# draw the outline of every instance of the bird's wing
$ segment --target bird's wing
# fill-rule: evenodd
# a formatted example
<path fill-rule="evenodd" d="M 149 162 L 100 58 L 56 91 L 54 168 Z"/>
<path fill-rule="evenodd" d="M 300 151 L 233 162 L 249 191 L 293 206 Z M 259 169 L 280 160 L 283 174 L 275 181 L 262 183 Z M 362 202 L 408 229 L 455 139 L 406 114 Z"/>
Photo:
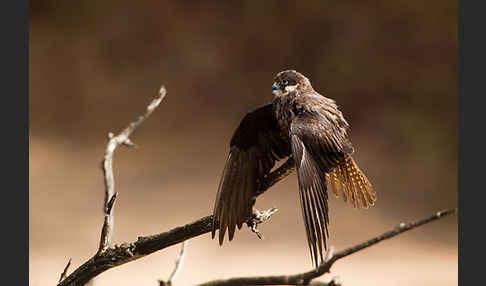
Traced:
<path fill-rule="evenodd" d="M 253 204 L 255 200 L 254 194 L 257 190 L 258 181 L 271 171 L 277 160 L 282 159 L 290 155 L 290 143 L 281 137 L 279 126 L 270 103 L 246 114 L 233 135 L 230 146 L 230 152 L 227 159 L 220 182 L 213 212 L 213 221 L 212 238 L 216 237 L 215 232 L 219 227 L 219 243 L 222 244 L 226 230 L 228 230 L 229 241 L 233 239 L 236 226 L 240 229 L 245 222 L 251 217 Z"/>
<path fill-rule="evenodd" d="M 376 195 L 373 190 L 369 181 L 359 168 L 351 156 L 354 151 L 353 147 L 346 134 L 348 125 L 335 105 L 324 105 L 317 102 L 320 98 L 313 96 L 307 98 L 307 109 L 300 111 L 292 122 L 290 132 L 292 152 L 295 159 L 299 186 L 300 198 L 310 252 L 314 263 L 318 266 L 318 258 L 323 261 L 323 248 L 327 248 L 326 241 L 328 237 L 328 226 L 329 222 L 327 196 L 327 184 L 331 186 L 336 195 L 341 191 L 344 199 L 348 197 L 356 205 L 360 199 L 364 208 L 373 204 L 376 199 Z"/>
<path fill-rule="evenodd" d="M 329 221 L 328 210 L 328 198 L 326 184 L 326 174 L 332 169 L 339 164 L 340 160 L 348 153 L 353 153 L 353 148 L 346 136 L 346 130 L 338 125 L 329 114 L 310 109 L 298 114 L 296 118 L 292 121 L 290 133 L 292 152 L 295 159 L 299 188 L 301 206 L 306 230 L 308 244 L 313 262 L 318 266 L 318 259 L 323 262 L 323 249 L 327 249 L 328 225 Z"/>
<path fill-rule="evenodd" d="M 327 196 L 325 176 L 324 172 L 320 171 L 317 164 L 308 151 L 305 145 L 298 135 L 291 135 L 291 141 L 292 151 L 295 159 L 299 186 L 300 200 L 305 226 L 308 245 L 311 253 L 311 257 L 316 266 L 318 265 L 318 258 L 320 255 L 320 261 L 323 261 L 323 243 L 326 250 L 326 237 L 328 234 L 327 226 L 329 221 L 328 212 Z"/>

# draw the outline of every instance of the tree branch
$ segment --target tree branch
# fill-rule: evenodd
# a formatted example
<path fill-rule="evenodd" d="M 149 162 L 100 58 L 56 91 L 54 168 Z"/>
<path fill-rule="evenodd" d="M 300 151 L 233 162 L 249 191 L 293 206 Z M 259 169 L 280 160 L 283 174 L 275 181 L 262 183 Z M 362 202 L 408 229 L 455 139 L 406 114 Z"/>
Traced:
<path fill-rule="evenodd" d="M 185 252 L 185 250 L 187 246 L 188 241 L 187 240 L 182 243 L 181 248 L 177 257 L 176 260 L 174 268 L 167 281 L 159 280 L 159 286 L 171 286 L 173 281 L 178 273 L 179 273 L 180 269 L 182 266 L 184 258 Z"/>
<path fill-rule="evenodd" d="M 150 236 L 144 236 L 138 237 L 137 241 L 126 243 L 107 248 L 104 252 L 98 253 L 79 267 L 70 275 L 58 284 L 59 286 L 76 285 L 83 285 L 92 278 L 109 269 L 143 257 L 152 253 L 182 242 L 188 239 L 210 232 L 212 229 L 212 224 L 213 220 L 212 215 L 208 215 L 193 222 L 173 229 L 169 231 Z M 291 172 L 287 172 L 285 176 L 281 175 L 283 169 L 280 169 L 280 176 L 269 174 L 266 178 L 262 186 L 272 186 L 286 176 Z M 266 189 L 261 189 L 259 194 L 265 193 Z"/>
<path fill-rule="evenodd" d="M 457 209 L 447 209 L 449 210 L 440 211 L 429 217 L 408 224 L 402 223 L 397 227 L 391 230 L 362 243 L 356 245 L 341 251 L 333 255 L 331 254 L 327 256 L 325 263 L 321 264 L 317 269 L 306 272 L 293 275 L 265 276 L 257 277 L 244 277 L 210 281 L 197 286 L 219 286 L 264 285 L 308 285 L 314 279 L 330 271 L 331 266 L 338 260 L 366 248 L 385 240 L 420 226 L 439 219 L 449 215 L 457 213 Z"/>
<path fill-rule="evenodd" d="M 114 223 L 113 207 L 116 198 L 114 178 L 113 171 L 113 155 L 116 148 L 120 145 L 124 145 L 133 147 L 136 145 L 128 138 L 131 134 L 159 105 L 166 94 L 166 89 L 162 86 L 157 97 L 153 99 L 151 103 L 147 107 L 143 115 L 139 116 L 136 120 L 132 122 L 119 134 L 115 137 L 111 131 L 108 135 L 109 141 L 105 150 L 105 154 L 102 163 L 102 167 L 104 175 L 105 192 L 104 213 L 104 222 L 102 228 L 100 241 L 98 251 L 98 253 L 105 251 L 111 242 L 113 233 Z"/>
<path fill-rule="evenodd" d="M 114 151 L 118 145 L 134 146 L 129 137 L 134 130 L 147 118 L 160 103 L 166 94 L 165 88 L 161 87 L 159 94 L 149 105 L 144 114 L 140 116 L 118 135 L 109 134 L 110 139 L 106 149 L 104 158 L 102 164 L 105 182 L 105 195 L 104 212 L 105 216 L 101 234 L 100 244 L 97 253 L 91 258 L 80 266 L 66 278 L 59 282 L 58 286 L 75 285 L 83 285 L 101 273 L 109 269 L 143 257 L 157 251 L 182 242 L 188 239 L 210 232 L 212 229 L 212 215 L 201 218 L 189 224 L 175 228 L 169 231 L 150 236 L 138 237 L 137 241 L 124 243 L 110 247 L 114 224 L 113 207 L 117 194 L 114 190 L 114 181 L 112 165 Z M 273 185 L 287 176 L 295 169 L 293 159 L 289 158 L 285 163 L 265 177 L 263 181 L 261 182 L 256 196 L 261 195 Z M 257 232 L 256 227 L 257 224 L 267 220 L 275 211 L 267 211 L 262 213 L 264 215 L 255 217 L 255 221 L 250 222 L 249 226 L 254 226 L 253 230 Z"/>
<path fill-rule="evenodd" d="M 105 177 L 105 201 L 104 208 L 105 218 L 98 250 L 94 256 L 80 266 L 66 278 L 59 282 L 58 286 L 75 285 L 75 286 L 84 285 L 93 278 L 105 271 L 112 268 L 138 259 L 155 252 L 211 231 L 213 222 L 212 215 L 201 218 L 193 222 L 156 235 L 138 237 L 136 241 L 123 243 L 119 245 L 110 246 L 113 229 L 113 207 L 117 196 L 114 190 L 114 183 L 112 165 L 113 153 L 118 145 L 134 146 L 129 137 L 132 132 L 147 118 L 160 103 L 167 91 L 162 87 L 159 94 L 146 109 L 145 113 L 127 127 L 118 136 L 109 135 L 110 140 L 105 151 L 105 156 L 103 162 L 103 170 Z M 300 274 L 288 276 L 278 276 L 239 278 L 209 282 L 203 285 L 244 285 L 253 284 L 257 285 L 292 284 L 296 285 L 307 284 L 313 279 L 327 272 L 333 263 L 338 259 L 370 246 L 380 241 L 394 236 L 405 231 L 449 214 L 456 210 L 450 210 L 445 212 L 441 212 L 426 220 L 411 224 L 403 224 L 393 233 L 386 233 L 369 241 L 338 253 L 315 270 Z M 289 175 L 295 170 L 295 162 L 291 156 L 285 163 L 265 177 L 260 183 L 255 198 L 263 193 L 275 184 Z M 276 210 L 271 210 L 264 212 L 259 212 L 248 224 L 255 232 L 257 224 L 268 219 Z M 320 282 L 314 281 L 313 285 L 324 285 Z M 328 286 L 338 284 L 333 282 Z"/>
<path fill-rule="evenodd" d="M 66 278 L 67 272 L 71 264 L 72 260 L 72 258 L 70 258 L 68 262 L 60 276 L 59 282 L 60 282 L 64 279 Z"/>

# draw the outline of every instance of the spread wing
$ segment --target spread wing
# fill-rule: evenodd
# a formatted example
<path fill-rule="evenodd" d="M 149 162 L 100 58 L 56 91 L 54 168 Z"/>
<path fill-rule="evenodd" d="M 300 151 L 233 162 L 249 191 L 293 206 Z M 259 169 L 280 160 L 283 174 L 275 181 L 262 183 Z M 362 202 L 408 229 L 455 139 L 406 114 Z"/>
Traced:
<path fill-rule="evenodd" d="M 212 238 L 215 237 L 216 229 L 219 229 L 219 244 L 223 243 L 225 232 L 228 231 L 229 241 L 233 239 L 236 226 L 240 229 L 245 222 L 251 217 L 253 204 L 255 200 L 254 194 L 257 190 L 258 181 L 268 174 L 275 164 L 276 160 L 282 159 L 290 155 L 290 145 L 288 140 L 282 138 L 279 126 L 274 114 L 271 103 L 247 113 L 233 135 L 230 145 L 230 150 L 220 182 L 213 212 L 213 221 Z"/>
<path fill-rule="evenodd" d="M 347 122 L 339 122 L 342 113 L 333 115 L 331 109 L 324 112 L 318 108 L 320 104 L 313 105 L 313 98 L 308 98 L 306 103 L 307 108 L 299 113 L 292 122 L 290 132 L 292 153 L 295 159 L 299 188 L 301 206 L 306 230 L 308 244 L 313 262 L 318 266 L 318 259 L 323 262 L 323 249 L 327 249 L 328 226 L 329 222 L 328 209 L 328 197 L 326 185 L 326 173 L 338 165 L 342 158 L 353 152 L 353 148 L 346 135 Z"/>

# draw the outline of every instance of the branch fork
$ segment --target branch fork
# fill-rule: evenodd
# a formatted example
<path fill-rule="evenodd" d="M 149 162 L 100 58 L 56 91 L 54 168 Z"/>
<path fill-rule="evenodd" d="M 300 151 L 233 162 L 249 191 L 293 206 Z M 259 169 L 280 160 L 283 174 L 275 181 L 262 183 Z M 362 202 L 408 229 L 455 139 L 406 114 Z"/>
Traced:
<path fill-rule="evenodd" d="M 137 146 L 128 138 L 131 134 L 159 105 L 166 94 L 166 89 L 162 86 L 157 97 L 148 105 L 144 113 L 126 127 L 121 133 L 115 136 L 112 132 L 108 136 L 109 140 L 102 163 L 105 184 L 104 221 L 98 250 L 95 255 L 80 266 L 68 276 L 67 272 L 72 260 L 70 260 L 61 275 L 58 286 L 75 285 L 84 285 L 101 273 L 111 268 L 116 267 L 179 243 L 183 243 L 175 264 L 175 268 L 167 282 L 158 280 L 160 285 L 170 285 L 180 269 L 182 264 L 187 240 L 212 231 L 213 215 L 206 216 L 186 225 L 177 227 L 169 231 L 149 236 L 141 236 L 135 241 L 109 247 L 111 243 L 114 223 L 114 205 L 118 195 L 115 191 L 112 164 L 113 154 L 117 146 L 122 145 L 133 147 Z M 457 208 L 438 212 L 430 217 L 408 224 L 402 223 L 393 229 L 369 240 L 335 253 L 332 245 L 326 253 L 324 261 L 318 268 L 302 273 L 290 275 L 232 278 L 224 280 L 216 280 L 201 284 L 199 286 L 265 285 L 301 285 L 334 286 L 341 285 L 340 281 L 335 277 L 328 282 L 313 280 L 329 272 L 333 263 L 342 258 L 409 230 L 452 214 L 457 214 Z M 264 178 L 260 183 L 255 198 L 292 173 L 295 169 L 295 162 L 291 156 L 287 161 Z M 265 211 L 254 210 L 253 214 L 246 224 L 260 239 L 264 238 L 256 226 L 261 223 L 269 220 L 272 215 L 276 213 L 278 209 L 272 208 Z"/>
<path fill-rule="evenodd" d="M 99 254 L 107 250 L 112 239 L 114 224 L 113 206 L 117 196 L 115 192 L 115 185 L 113 171 L 113 156 L 114 152 L 119 145 L 133 147 L 137 146 L 131 141 L 129 137 L 132 133 L 159 105 L 166 94 L 166 90 L 164 86 L 162 86 L 157 97 L 153 99 L 146 109 L 145 112 L 134 121 L 129 124 L 122 132 L 115 136 L 112 132 L 108 133 L 109 141 L 105 150 L 105 154 L 102 163 L 102 167 L 104 175 L 105 190 L 104 219 L 98 251 Z"/>

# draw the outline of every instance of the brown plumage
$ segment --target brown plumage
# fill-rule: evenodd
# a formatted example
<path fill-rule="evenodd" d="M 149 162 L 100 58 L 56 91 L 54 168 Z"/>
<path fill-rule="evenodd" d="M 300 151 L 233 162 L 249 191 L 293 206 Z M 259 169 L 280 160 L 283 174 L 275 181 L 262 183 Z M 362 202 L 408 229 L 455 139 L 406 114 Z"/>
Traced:
<path fill-rule="evenodd" d="M 306 77 L 292 69 L 276 74 L 272 88 L 274 96 L 273 102 L 248 113 L 243 119 L 232 137 L 229 154 L 220 182 L 213 212 L 214 219 L 212 239 L 219 228 L 219 243 L 222 244 L 227 230 L 230 242 L 233 239 L 236 227 L 241 228 L 251 217 L 259 180 L 269 173 L 277 161 L 292 155 L 295 158 L 301 205 L 309 249 L 315 266 L 322 262 L 324 252 L 327 248 L 328 228 L 329 223 L 327 185 L 331 188 L 336 196 L 341 195 L 345 201 L 349 201 L 356 207 L 366 208 L 373 205 L 377 197 L 370 182 L 351 157 L 354 149 L 347 136 L 349 126 L 334 101 L 321 95 L 315 91 Z"/>

